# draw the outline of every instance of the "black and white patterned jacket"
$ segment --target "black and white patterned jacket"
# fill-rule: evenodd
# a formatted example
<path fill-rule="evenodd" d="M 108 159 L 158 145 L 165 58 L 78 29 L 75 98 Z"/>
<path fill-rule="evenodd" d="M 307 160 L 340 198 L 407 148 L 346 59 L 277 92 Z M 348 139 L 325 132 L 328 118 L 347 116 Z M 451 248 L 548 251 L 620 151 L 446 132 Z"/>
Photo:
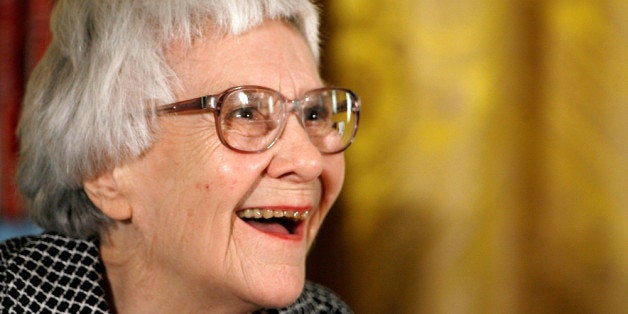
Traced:
<path fill-rule="evenodd" d="M 97 242 L 72 238 L 51 234 L 16 238 L 0 243 L 0 313 L 109 313 L 103 282 L 104 267 L 100 259 Z M 277 310 L 265 310 L 260 313 L 352 313 L 347 305 L 334 294 L 325 288 L 308 282 L 298 300 L 288 308 Z"/>

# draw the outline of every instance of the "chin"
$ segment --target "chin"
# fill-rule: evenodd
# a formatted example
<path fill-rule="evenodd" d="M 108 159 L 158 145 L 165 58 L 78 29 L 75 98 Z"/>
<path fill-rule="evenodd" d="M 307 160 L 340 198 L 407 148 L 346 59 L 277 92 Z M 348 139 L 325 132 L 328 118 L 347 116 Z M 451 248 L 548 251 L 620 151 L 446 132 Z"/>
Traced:
<path fill-rule="evenodd" d="M 282 308 L 292 304 L 298 299 L 305 285 L 305 279 L 303 275 L 298 278 L 285 278 L 285 276 L 276 276 L 275 278 L 271 279 L 260 289 L 253 290 L 254 296 L 254 303 L 264 308 Z"/>

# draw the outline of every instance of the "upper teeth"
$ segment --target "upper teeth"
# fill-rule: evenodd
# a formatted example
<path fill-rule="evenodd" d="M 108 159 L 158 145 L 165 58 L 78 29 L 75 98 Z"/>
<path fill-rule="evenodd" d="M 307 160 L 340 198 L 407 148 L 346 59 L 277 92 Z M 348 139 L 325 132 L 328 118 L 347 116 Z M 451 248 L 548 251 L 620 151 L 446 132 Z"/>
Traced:
<path fill-rule="evenodd" d="M 285 210 L 256 209 L 246 209 L 237 212 L 237 215 L 241 218 L 251 218 L 258 219 L 265 218 L 263 219 L 278 218 L 288 218 L 296 220 L 305 220 L 309 215 L 309 211 L 301 212 L 297 211 Z"/>

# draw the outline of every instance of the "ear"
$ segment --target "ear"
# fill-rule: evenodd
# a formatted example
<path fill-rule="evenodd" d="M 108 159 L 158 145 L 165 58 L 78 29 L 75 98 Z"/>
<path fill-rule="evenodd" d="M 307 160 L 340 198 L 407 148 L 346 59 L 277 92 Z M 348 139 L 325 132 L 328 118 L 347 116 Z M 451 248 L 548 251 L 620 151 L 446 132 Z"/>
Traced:
<path fill-rule="evenodd" d="M 115 169 L 99 175 L 95 178 L 83 181 L 83 188 L 90 200 L 106 215 L 112 219 L 118 221 L 130 220 L 132 216 L 132 208 L 122 192 L 114 174 Z"/>

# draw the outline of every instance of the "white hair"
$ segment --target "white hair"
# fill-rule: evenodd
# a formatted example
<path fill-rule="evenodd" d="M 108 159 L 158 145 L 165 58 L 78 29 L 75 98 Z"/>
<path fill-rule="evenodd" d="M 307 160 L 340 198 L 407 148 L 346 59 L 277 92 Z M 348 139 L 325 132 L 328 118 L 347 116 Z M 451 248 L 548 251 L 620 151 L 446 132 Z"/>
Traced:
<path fill-rule="evenodd" d="M 18 130 L 20 153 L 17 178 L 19 188 L 27 200 L 31 218 L 45 230 L 80 237 L 96 236 L 112 221 L 93 205 L 83 190 L 82 181 L 140 156 L 152 143 L 151 116 L 146 114 L 145 107 L 174 102 L 173 85 L 177 78 L 164 59 L 163 49 L 174 41 L 190 42 L 211 30 L 227 34 L 240 34 L 260 24 L 265 19 L 281 19 L 293 24 L 306 39 L 315 58 L 319 59 L 318 36 L 318 14 L 316 6 L 307 0 L 76 0 L 58 0 L 51 18 L 52 40 L 44 56 L 30 77 Z"/>

